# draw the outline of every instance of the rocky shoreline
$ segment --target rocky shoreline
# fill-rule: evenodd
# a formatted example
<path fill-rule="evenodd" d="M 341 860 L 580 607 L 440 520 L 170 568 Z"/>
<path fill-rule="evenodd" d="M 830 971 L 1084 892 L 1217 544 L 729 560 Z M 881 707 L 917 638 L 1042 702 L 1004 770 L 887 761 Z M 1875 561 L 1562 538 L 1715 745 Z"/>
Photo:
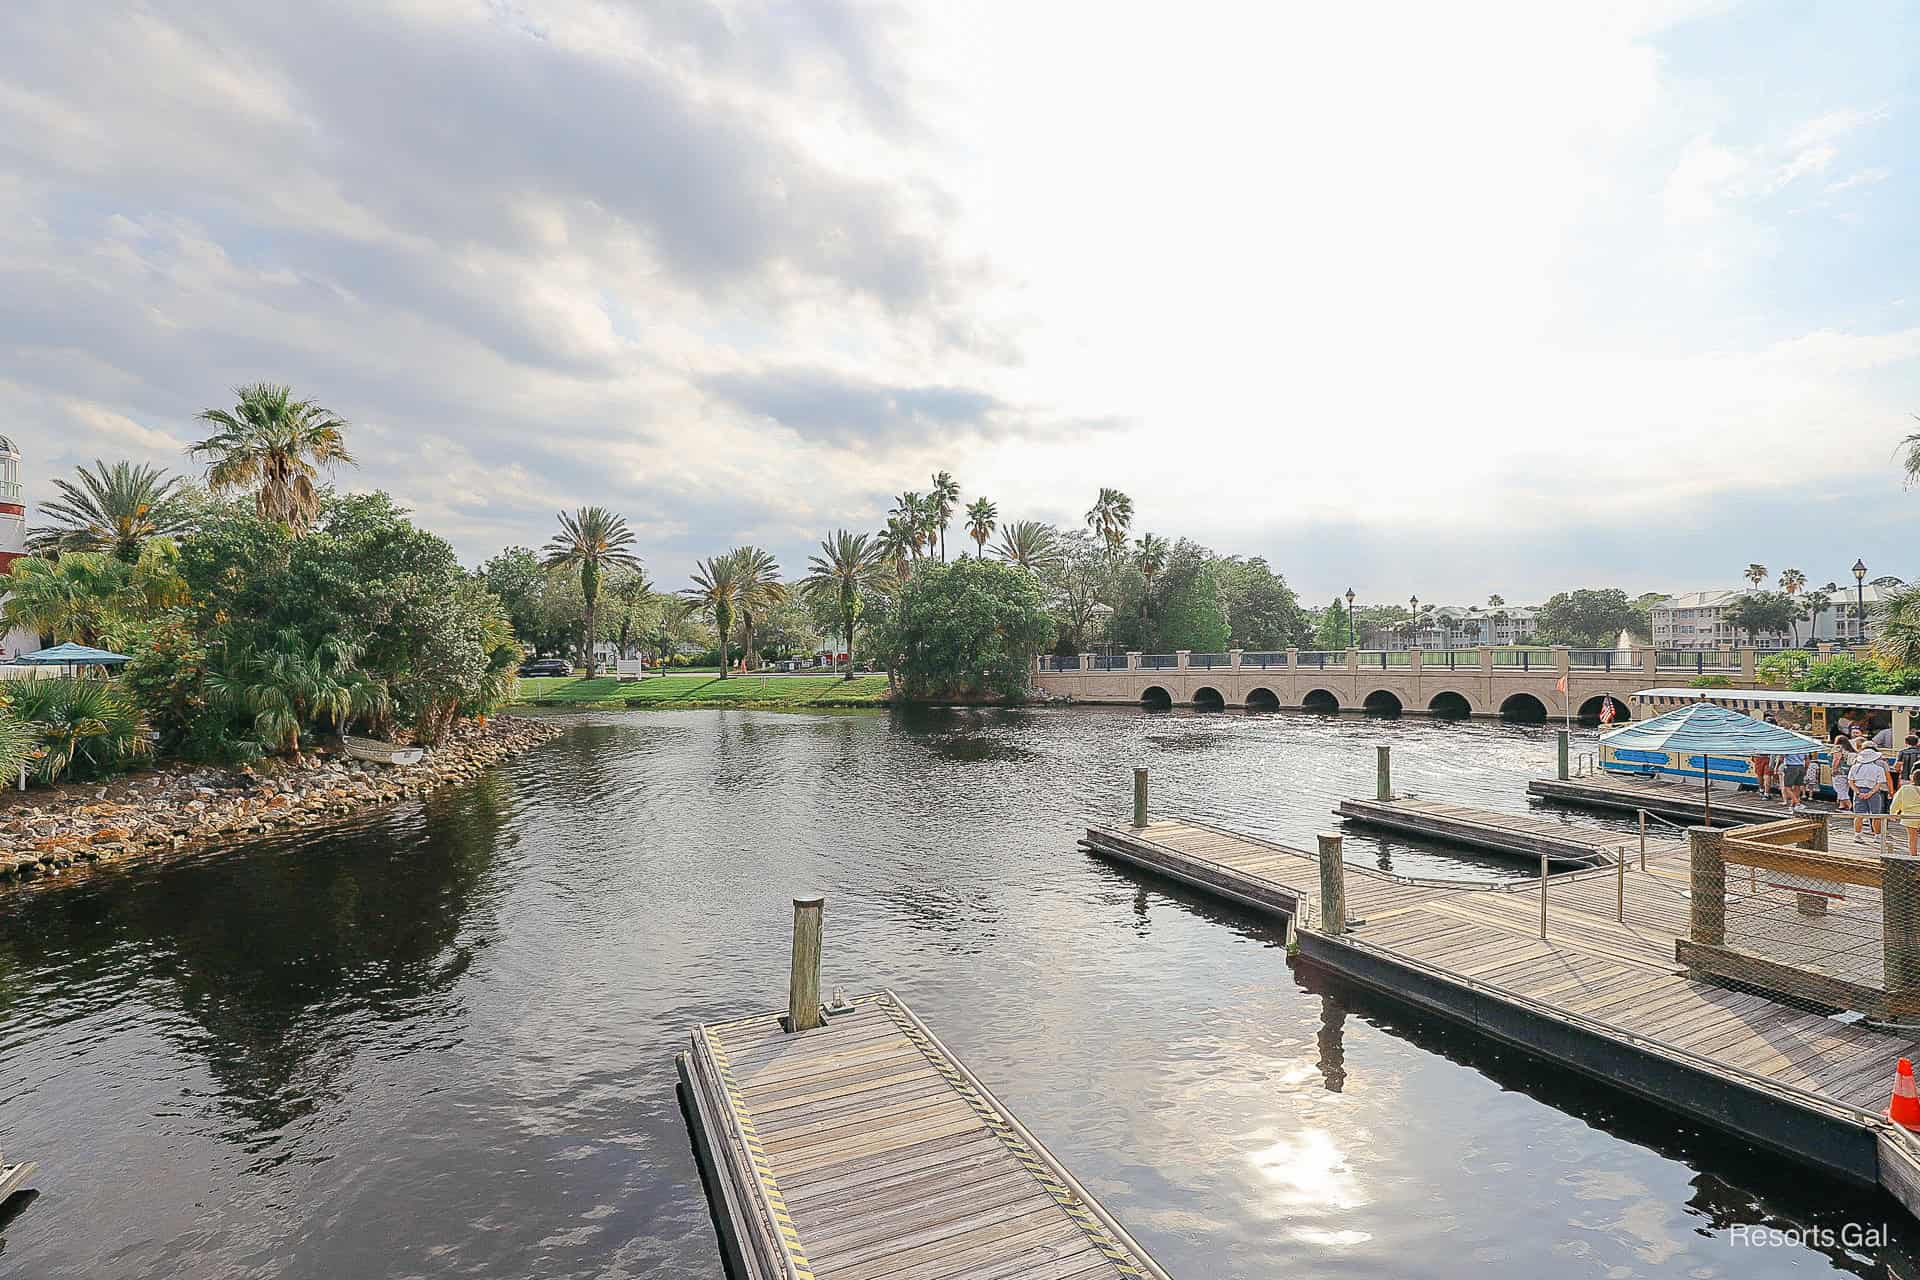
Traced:
<path fill-rule="evenodd" d="M 417 765 L 391 766 L 356 761 L 325 750 L 309 753 L 299 765 L 277 758 L 240 771 L 179 764 L 98 783 L 14 793 L 0 813 L 0 881 L 17 882 L 53 875 L 73 866 L 197 849 L 222 840 L 245 840 L 282 829 L 312 827 L 340 821 L 474 777 L 502 759 L 559 736 L 561 725 L 543 720 L 498 715 L 483 725 L 463 721 Z"/>

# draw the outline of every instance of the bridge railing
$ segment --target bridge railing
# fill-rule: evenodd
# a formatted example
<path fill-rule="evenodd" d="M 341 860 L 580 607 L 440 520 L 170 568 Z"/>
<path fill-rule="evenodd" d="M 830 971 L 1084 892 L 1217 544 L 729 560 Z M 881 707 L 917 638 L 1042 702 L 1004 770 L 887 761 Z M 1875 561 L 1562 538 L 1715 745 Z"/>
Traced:
<path fill-rule="evenodd" d="M 1287 653 L 1282 652 L 1243 652 L 1241 667 L 1263 669 L 1287 666 Z"/>
<path fill-rule="evenodd" d="M 1080 659 L 1078 655 L 1045 655 L 1042 659 L 1042 670 L 1055 671 L 1076 671 L 1080 669 Z"/>
<path fill-rule="evenodd" d="M 1128 657 L 1124 654 L 1095 655 L 1092 660 L 1092 669 L 1101 671 L 1122 670 L 1128 669 Z"/>
<path fill-rule="evenodd" d="M 1479 666 L 1479 654 L 1477 649 L 1437 649 L 1422 652 L 1422 667 L 1427 670 L 1476 670 Z"/>
<path fill-rule="evenodd" d="M 1616 649 L 1571 649 L 1569 653 L 1569 663 L 1572 668 L 1583 670 L 1599 670 L 1604 671 L 1636 669 L 1640 666 L 1640 658 L 1636 652 Z"/>
<path fill-rule="evenodd" d="M 1297 654 L 1298 666 L 1319 669 L 1347 666 L 1347 655 L 1345 650 L 1317 651 L 1302 650 Z"/>
<path fill-rule="evenodd" d="M 1558 669 L 1552 649 L 1534 648 L 1500 648 L 1490 652 L 1490 663 L 1492 667 L 1525 671 L 1549 671 Z"/>
<path fill-rule="evenodd" d="M 1177 655 L 1171 654 L 1157 655 L 1143 654 L 1140 659 L 1140 665 L 1142 669 L 1168 669 L 1176 667 L 1178 662 Z"/>
<path fill-rule="evenodd" d="M 1712 650 L 1661 650 L 1656 655 L 1656 668 L 1665 671 L 1688 671 L 1696 673 L 1739 671 L 1740 663 L 1736 652 L 1716 649 Z"/>
<path fill-rule="evenodd" d="M 1229 653 L 1189 653 L 1188 668 L 1210 669 L 1225 668 L 1231 666 L 1231 659 Z"/>

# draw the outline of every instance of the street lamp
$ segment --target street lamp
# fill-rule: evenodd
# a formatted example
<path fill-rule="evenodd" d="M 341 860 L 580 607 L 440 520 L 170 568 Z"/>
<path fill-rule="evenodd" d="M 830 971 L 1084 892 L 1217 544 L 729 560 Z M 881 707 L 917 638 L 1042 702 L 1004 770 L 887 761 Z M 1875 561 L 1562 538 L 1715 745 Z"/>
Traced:
<path fill-rule="evenodd" d="M 1357 634 L 1355 624 L 1355 614 L 1354 610 L 1356 595 L 1352 588 L 1349 588 L 1344 595 L 1349 607 L 1349 649 L 1357 648 Z"/>
<path fill-rule="evenodd" d="M 1864 646 L 1865 640 L 1864 583 L 1868 569 L 1862 560 L 1857 559 L 1852 571 L 1856 580 L 1856 639 Z"/>
<path fill-rule="evenodd" d="M 1418 646 L 1420 637 L 1419 612 L 1419 600 L 1417 594 L 1410 596 L 1410 610 L 1411 616 L 1408 633 L 1408 645 L 1410 649 Z"/>

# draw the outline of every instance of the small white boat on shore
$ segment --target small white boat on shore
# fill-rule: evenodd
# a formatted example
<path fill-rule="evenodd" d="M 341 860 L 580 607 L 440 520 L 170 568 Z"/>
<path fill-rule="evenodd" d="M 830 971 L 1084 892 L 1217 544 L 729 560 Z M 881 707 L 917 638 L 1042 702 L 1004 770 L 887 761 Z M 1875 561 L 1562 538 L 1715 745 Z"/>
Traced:
<path fill-rule="evenodd" d="M 342 741 L 347 755 L 353 759 L 389 765 L 411 765 L 419 763 L 424 758 L 424 750 L 417 746 L 406 746 L 353 736 L 343 736 Z"/>

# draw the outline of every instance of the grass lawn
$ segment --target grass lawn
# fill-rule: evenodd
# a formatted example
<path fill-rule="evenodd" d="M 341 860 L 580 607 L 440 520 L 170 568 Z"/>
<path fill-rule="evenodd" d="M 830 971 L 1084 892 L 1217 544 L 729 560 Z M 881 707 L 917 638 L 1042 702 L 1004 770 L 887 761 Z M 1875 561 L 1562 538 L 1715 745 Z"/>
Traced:
<path fill-rule="evenodd" d="M 888 688 L 885 675 L 862 675 L 848 681 L 838 676 L 733 676 L 723 681 L 715 674 L 675 674 L 622 684 L 614 678 L 555 677 L 523 678 L 518 683 L 517 701 L 541 705 L 583 705 L 661 708 L 736 707 L 787 709 L 884 705 Z"/>

